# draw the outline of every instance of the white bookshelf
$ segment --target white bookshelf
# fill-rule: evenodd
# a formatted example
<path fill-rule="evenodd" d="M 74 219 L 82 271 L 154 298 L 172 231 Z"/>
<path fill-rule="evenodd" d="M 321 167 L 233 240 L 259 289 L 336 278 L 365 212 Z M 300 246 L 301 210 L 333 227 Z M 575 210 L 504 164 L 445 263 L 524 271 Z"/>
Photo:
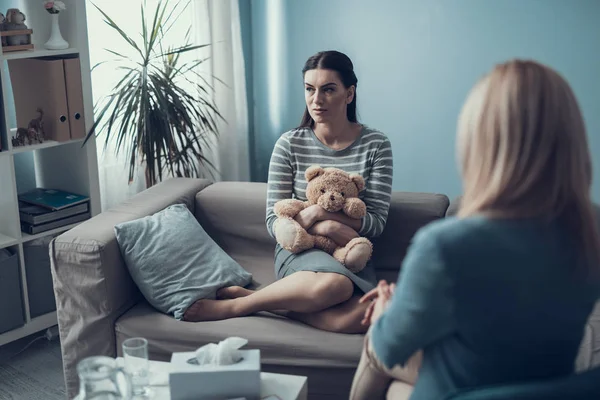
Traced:
<path fill-rule="evenodd" d="M 60 142 L 53 140 L 46 140 L 40 144 L 35 144 L 17 147 L 8 152 L 9 153 L 15 154 L 37 150 L 54 147 L 72 143 L 82 143 L 84 139 L 76 139 L 68 142 Z M 11 134 L 11 137 L 15 135 Z"/>
<path fill-rule="evenodd" d="M 12 126 L 16 120 L 10 91 L 11 83 L 9 68 L 11 60 L 45 57 L 79 56 L 81 66 L 86 133 L 93 124 L 93 103 L 92 98 L 86 10 L 86 0 L 63 0 L 68 8 L 60 14 L 61 33 L 71 48 L 63 50 L 48 51 L 43 45 L 49 37 L 51 19 L 40 0 L 20 0 L 18 7 L 27 17 L 25 23 L 33 30 L 32 41 L 35 49 L 15 52 L 0 52 L 0 78 L 2 101 L 0 125 L 0 136 L 2 147 L 0 154 L 0 249 L 7 248 L 18 255 L 19 281 L 13 284 L 20 286 L 24 320 L 23 326 L 0 334 L 0 346 L 57 324 L 56 311 L 32 317 L 29 302 L 29 288 L 23 247 L 33 240 L 56 235 L 73 228 L 77 223 L 34 235 L 21 232 L 18 210 L 18 195 L 24 188 L 41 187 L 60 189 L 90 196 L 91 216 L 100 213 L 100 198 L 96 144 L 93 138 L 84 145 L 82 139 L 60 142 L 48 140 L 40 144 L 12 147 L 11 137 L 15 136 L 16 126 Z M 23 176 L 29 177 L 25 182 Z"/>
<path fill-rule="evenodd" d="M 75 54 L 79 54 L 79 50 L 76 48 L 70 48 L 62 50 L 54 50 L 38 49 L 23 51 L 10 52 L 2 55 L 2 60 L 9 60 L 40 57 L 55 56 Z"/>

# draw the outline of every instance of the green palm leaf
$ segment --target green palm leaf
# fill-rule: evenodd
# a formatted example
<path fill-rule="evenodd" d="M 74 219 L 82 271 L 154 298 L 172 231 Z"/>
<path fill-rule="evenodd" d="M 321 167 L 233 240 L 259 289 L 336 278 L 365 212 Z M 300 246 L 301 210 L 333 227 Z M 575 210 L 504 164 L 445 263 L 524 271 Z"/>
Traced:
<path fill-rule="evenodd" d="M 130 48 L 130 52 L 106 49 L 108 53 L 120 58 L 100 63 L 96 66 L 112 65 L 124 74 L 108 94 L 95 106 L 95 121 L 84 142 L 95 136 L 104 135 L 104 149 L 114 143 L 116 155 L 127 155 L 129 183 L 133 180 L 137 168 L 144 163 L 147 187 L 162 180 L 165 175 L 183 177 L 199 177 L 203 172 L 214 177 L 218 170 L 208 159 L 209 143 L 217 136 L 218 120 L 224 120 L 213 100 L 213 87 L 197 70 L 207 58 L 194 58 L 195 51 L 210 46 L 189 43 L 190 27 L 174 49 L 164 45 L 165 37 L 189 5 L 189 1 L 160 1 L 154 10 L 149 14 L 145 0 L 140 9 L 142 20 L 140 31 L 141 40 L 139 44 L 97 6 L 107 25 L 114 29 Z M 131 52 L 134 56 L 124 55 Z"/>

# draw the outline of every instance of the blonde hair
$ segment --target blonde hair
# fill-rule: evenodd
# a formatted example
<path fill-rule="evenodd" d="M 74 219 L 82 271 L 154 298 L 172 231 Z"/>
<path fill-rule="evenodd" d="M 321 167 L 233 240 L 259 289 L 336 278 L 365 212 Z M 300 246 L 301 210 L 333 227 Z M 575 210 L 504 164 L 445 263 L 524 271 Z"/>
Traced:
<path fill-rule="evenodd" d="M 497 66 L 472 89 L 459 118 L 457 144 L 464 191 L 459 213 L 461 217 L 479 214 L 500 218 L 544 217 L 548 220 L 559 220 L 566 225 L 585 256 L 591 272 L 600 267 L 600 237 L 590 196 L 592 177 L 591 161 L 583 119 L 575 96 L 568 83 L 555 71 L 548 67 L 532 61 L 515 60 Z"/>

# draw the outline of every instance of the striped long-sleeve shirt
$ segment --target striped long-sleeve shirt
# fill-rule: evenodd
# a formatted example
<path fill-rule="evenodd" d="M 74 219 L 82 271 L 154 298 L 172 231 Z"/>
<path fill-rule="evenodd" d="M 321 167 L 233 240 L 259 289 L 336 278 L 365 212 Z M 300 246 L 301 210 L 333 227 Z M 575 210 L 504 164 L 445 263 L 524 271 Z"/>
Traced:
<path fill-rule="evenodd" d="M 311 128 L 294 129 L 283 134 L 276 143 L 269 164 L 266 223 L 270 235 L 274 237 L 273 224 L 276 219 L 273 209 L 274 204 L 279 200 L 293 198 L 306 201 L 306 192 L 307 182 L 304 175 L 307 168 L 313 165 L 324 167 L 335 167 L 350 173 L 358 173 L 364 178 L 366 185 L 364 190 L 359 193 L 359 197 L 364 201 L 367 207 L 367 214 L 362 220 L 359 236 L 376 237 L 382 233 L 386 223 L 391 199 L 393 172 L 393 160 L 390 140 L 382 133 L 364 126 L 360 135 L 353 144 L 342 150 L 333 150 L 319 141 Z"/>

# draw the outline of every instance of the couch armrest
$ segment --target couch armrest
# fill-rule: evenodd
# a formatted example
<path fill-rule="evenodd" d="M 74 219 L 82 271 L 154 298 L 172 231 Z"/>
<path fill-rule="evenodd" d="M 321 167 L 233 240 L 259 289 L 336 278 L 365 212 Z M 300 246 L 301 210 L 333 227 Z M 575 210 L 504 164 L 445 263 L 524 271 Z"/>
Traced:
<path fill-rule="evenodd" d="M 194 213 L 196 194 L 212 183 L 207 180 L 184 178 L 174 178 L 160 183 L 113 208 L 98 215 L 55 238 L 50 245 L 50 256 L 60 335 L 66 387 L 69 398 L 74 397 L 78 389 L 77 363 L 83 358 L 95 355 L 115 356 L 116 352 L 114 324 L 116 319 L 140 300 L 141 295 L 130 277 L 121 255 L 114 233 L 114 226 L 123 222 L 140 218 L 157 212 L 172 204 L 183 203 Z"/>

